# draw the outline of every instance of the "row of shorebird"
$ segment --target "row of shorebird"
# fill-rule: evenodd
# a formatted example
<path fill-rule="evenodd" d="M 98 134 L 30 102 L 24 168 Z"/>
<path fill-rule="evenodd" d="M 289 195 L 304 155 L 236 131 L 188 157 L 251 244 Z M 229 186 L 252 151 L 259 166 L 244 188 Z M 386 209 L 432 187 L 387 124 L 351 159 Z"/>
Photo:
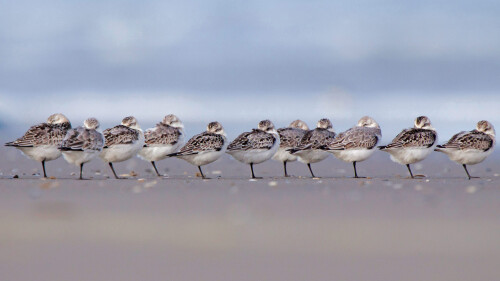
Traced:
<path fill-rule="evenodd" d="M 354 168 L 354 177 L 358 178 L 356 163 L 366 160 L 378 149 L 389 153 L 392 160 L 407 167 L 411 178 L 415 178 L 409 165 L 424 160 L 433 150 L 445 153 L 452 160 L 462 165 L 469 179 L 471 178 L 466 166 L 482 162 L 493 151 L 495 144 L 495 130 L 489 121 L 479 121 L 475 130 L 457 133 L 445 144 L 437 146 L 437 133 L 426 116 L 416 117 L 413 128 L 405 129 L 394 138 L 392 142 L 384 146 L 377 146 L 381 138 L 381 130 L 378 123 L 370 117 L 362 117 L 355 126 L 342 133 L 336 134 L 329 119 L 320 119 L 315 129 L 310 130 L 304 121 L 298 120 L 294 121 L 286 128 L 276 129 L 270 120 L 259 121 L 258 128 L 241 134 L 230 143 L 227 139 L 223 126 L 218 122 L 209 123 L 206 131 L 194 136 L 185 143 L 184 125 L 176 115 L 167 115 L 155 127 L 142 132 L 136 119 L 132 116 L 124 118 L 121 124 L 100 132 L 98 119 L 90 118 L 84 121 L 83 125 L 73 129 L 68 119 L 62 114 L 53 114 L 48 118 L 47 122 L 32 126 L 22 137 L 5 145 L 18 148 L 27 156 L 42 163 L 44 177 L 46 177 L 45 162 L 56 159 L 62 155 L 67 161 L 80 167 L 80 179 L 82 179 L 83 165 L 98 156 L 109 165 L 115 177 L 118 178 L 112 163 L 125 161 L 137 155 L 152 164 L 157 175 L 160 175 L 154 162 L 170 157 L 180 158 L 198 167 L 201 176 L 205 178 L 201 166 L 214 162 L 226 152 L 239 161 L 250 165 L 252 178 L 256 178 L 253 165 L 272 159 L 283 163 L 284 175 L 288 176 L 286 163 L 298 160 L 307 164 L 312 177 L 315 177 L 311 165 L 325 159 L 331 153 L 341 160 L 352 163 Z"/>

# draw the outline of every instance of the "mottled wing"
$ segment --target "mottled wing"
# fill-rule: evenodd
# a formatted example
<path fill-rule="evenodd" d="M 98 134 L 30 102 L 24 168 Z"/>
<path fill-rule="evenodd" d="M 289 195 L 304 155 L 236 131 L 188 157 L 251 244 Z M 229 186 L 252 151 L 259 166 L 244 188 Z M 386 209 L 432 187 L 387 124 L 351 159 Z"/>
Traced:
<path fill-rule="evenodd" d="M 80 127 L 70 130 L 69 130 L 61 144 L 60 147 L 63 150 L 74 150 L 78 151 L 91 150 L 99 151 L 102 150 L 104 143 L 104 139 L 101 133 L 95 130 L 86 129 L 82 127 Z"/>
<path fill-rule="evenodd" d="M 181 148 L 179 152 L 171 154 L 170 156 L 181 156 L 197 154 L 201 152 L 212 151 L 220 151 L 223 147 L 225 142 L 224 137 L 218 134 L 206 132 L 199 134 L 194 136 Z"/>
<path fill-rule="evenodd" d="M 378 143 L 379 137 L 378 129 L 362 127 L 354 127 L 338 135 L 333 142 L 328 145 L 326 149 L 331 150 L 346 150 L 350 149 L 361 148 L 372 149 Z"/>
<path fill-rule="evenodd" d="M 295 150 L 317 149 L 321 149 L 329 145 L 335 138 L 336 134 L 325 129 L 320 128 L 316 128 L 307 132 L 301 140 L 300 144 Z"/>
<path fill-rule="evenodd" d="M 6 143 L 7 146 L 30 147 L 42 145 L 59 145 L 64 138 L 67 132 L 71 127 L 70 123 L 56 124 L 55 125 L 44 123 L 40 123 L 42 124 L 35 125 L 29 128 L 29 130 L 20 138 L 12 142 Z"/>
<path fill-rule="evenodd" d="M 78 127 L 68 131 L 65 137 L 61 143 L 59 147 L 62 150 L 77 150 L 82 151 L 84 146 L 84 141 L 82 137 L 81 136 L 83 132 L 85 129 L 82 127 Z"/>
<path fill-rule="evenodd" d="M 179 139 L 182 134 L 181 130 L 178 128 L 166 125 L 159 123 L 161 124 L 157 124 L 155 128 L 148 130 L 144 133 L 145 141 L 145 146 L 156 144 L 169 145 L 173 145 L 177 143 Z"/>
<path fill-rule="evenodd" d="M 228 151 L 240 150 L 261 149 L 269 149 L 273 146 L 277 139 L 272 135 L 260 130 L 255 130 L 255 129 L 251 132 L 247 132 L 243 133 L 236 138 L 228 147 Z"/>
<path fill-rule="evenodd" d="M 278 129 L 278 133 L 280 137 L 280 147 L 283 148 L 292 148 L 297 147 L 300 143 L 301 139 L 302 139 L 306 132 L 306 131 L 300 129 L 294 128 L 281 128 L 283 129 Z"/>
<path fill-rule="evenodd" d="M 435 143 L 437 136 L 435 131 L 431 130 L 416 128 L 411 128 L 404 130 L 394 138 L 392 142 L 385 147 L 386 149 L 395 148 L 423 147 L 431 147 Z"/>
<path fill-rule="evenodd" d="M 482 132 L 476 131 L 478 130 L 474 130 L 469 132 L 461 132 L 453 136 L 446 144 L 442 145 L 443 148 L 450 148 L 463 150 L 466 149 L 476 149 L 486 151 L 490 149 L 494 145 L 494 140 L 488 135 Z"/>
<path fill-rule="evenodd" d="M 103 134 L 105 139 L 105 148 L 113 145 L 124 144 L 131 144 L 139 139 L 139 131 L 122 125 L 120 125 L 104 130 Z"/>

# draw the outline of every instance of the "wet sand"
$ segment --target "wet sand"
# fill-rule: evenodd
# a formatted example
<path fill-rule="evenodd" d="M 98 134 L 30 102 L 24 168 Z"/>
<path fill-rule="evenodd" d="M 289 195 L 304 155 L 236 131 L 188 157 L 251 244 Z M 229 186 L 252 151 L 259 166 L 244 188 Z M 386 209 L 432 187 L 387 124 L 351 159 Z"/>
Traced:
<path fill-rule="evenodd" d="M 39 179 L 40 165 L 23 157 L 17 150 L 2 148 L 0 152 L 4 160 L 0 161 L 0 280 L 310 280 L 496 280 L 500 273 L 500 154 L 496 153 L 482 164 L 470 167 L 470 173 L 483 178 L 468 181 L 461 167 L 437 152 L 413 169 L 415 174 L 427 174 L 427 179 L 407 180 L 407 169 L 390 161 L 388 155 L 380 152 L 358 166 L 358 174 L 373 177 L 366 179 L 352 179 L 352 166 L 331 158 L 312 167 L 321 179 L 310 179 L 307 167 L 299 163 L 290 163 L 288 172 L 296 177 L 282 178 L 282 165 L 273 161 L 256 166 L 255 172 L 265 179 L 249 181 L 250 168 L 227 157 L 204 168 L 204 172 L 215 179 L 203 180 L 194 176 L 197 169 L 180 160 L 174 159 L 158 162 L 160 170 L 168 173 L 169 178 L 156 178 L 152 173 L 150 164 L 137 159 L 114 165 L 119 174 L 138 173 L 136 177 L 123 180 L 108 179 L 109 168 L 97 159 L 85 168 L 85 175 L 94 179 L 81 181 L 76 180 L 78 168 L 67 164 L 61 159 L 47 163 L 47 172 L 56 179 L 46 180 Z M 21 179 L 10 179 L 17 174 Z"/>

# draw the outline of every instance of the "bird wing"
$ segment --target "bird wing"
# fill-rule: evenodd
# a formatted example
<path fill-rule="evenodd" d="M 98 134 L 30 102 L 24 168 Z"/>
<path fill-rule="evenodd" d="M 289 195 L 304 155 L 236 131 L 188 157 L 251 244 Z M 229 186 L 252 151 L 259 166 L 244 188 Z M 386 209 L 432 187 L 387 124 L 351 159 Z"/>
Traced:
<path fill-rule="evenodd" d="M 433 130 L 424 129 L 416 128 L 412 128 L 404 130 L 395 137 L 391 143 L 387 145 L 384 149 L 397 148 L 420 147 L 431 147 L 435 142 L 437 138 L 437 133 Z"/>
<path fill-rule="evenodd" d="M 330 144 L 326 146 L 326 150 L 345 150 L 349 149 L 362 148 L 371 149 L 376 146 L 379 140 L 379 129 L 372 128 L 358 127 L 354 127 L 344 132 L 339 134 Z"/>
<path fill-rule="evenodd" d="M 98 151 L 102 150 L 104 143 L 104 139 L 101 133 L 95 130 L 90 130 L 82 127 L 78 127 L 68 131 L 60 146 L 60 150 L 69 150 L 78 151 L 93 150 Z"/>
<path fill-rule="evenodd" d="M 179 139 L 182 134 L 181 130 L 178 128 L 159 123 L 155 128 L 147 130 L 144 134 L 145 140 L 145 146 L 156 144 L 173 145 L 177 143 Z"/>
<path fill-rule="evenodd" d="M 307 131 L 295 128 L 281 128 L 283 129 L 278 129 L 278 133 L 280 138 L 280 147 L 285 148 L 290 148 L 297 147 L 300 143 L 301 140 Z"/>
<path fill-rule="evenodd" d="M 42 145 L 59 145 L 64 138 L 67 132 L 71 127 L 70 123 L 54 124 L 40 123 L 42 124 L 35 125 L 29 128 L 27 132 L 21 137 L 14 141 L 5 144 L 6 146 L 29 147 L 37 146 Z"/>
<path fill-rule="evenodd" d="M 298 146 L 294 148 L 294 152 L 295 151 L 310 149 L 320 149 L 327 146 L 329 144 L 335 139 L 336 134 L 325 129 L 320 128 L 316 128 L 305 133 Z"/>
<path fill-rule="evenodd" d="M 246 132 L 239 135 L 234 141 L 230 143 L 228 147 L 228 151 L 242 150 L 259 149 L 271 149 L 275 142 L 276 142 L 276 138 L 271 134 L 267 133 L 263 131 L 254 129 L 252 132 Z"/>
<path fill-rule="evenodd" d="M 486 151 L 490 149 L 494 144 L 494 140 L 488 135 L 482 132 L 476 131 L 478 130 L 474 130 L 469 132 L 461 132 L 456 134 L 445 144 L 440 146 L 440 148 L 446 148 L 463 150 L 466 149 L 474 149 Z"/>
<path fill-rule="evenodd" d="M 139 131 L 128 127 L 123 125 L 120 125 L 104 130 L 103 134 L 105 139 L 105 148 L 113 145 L 124 144 L 131 144 L 139 139 Z"/>
<path fill-rule="evenodd" d="M 219 151 L 223 148 L 225 141 L 224 137 L 221 135 L 208 132 L 205 132 L 194 136 L 181 148 L 179 152 L 173 153 L 167 156 L 183 156 L 197 154 L 201 152 L 212 151 Z"/>

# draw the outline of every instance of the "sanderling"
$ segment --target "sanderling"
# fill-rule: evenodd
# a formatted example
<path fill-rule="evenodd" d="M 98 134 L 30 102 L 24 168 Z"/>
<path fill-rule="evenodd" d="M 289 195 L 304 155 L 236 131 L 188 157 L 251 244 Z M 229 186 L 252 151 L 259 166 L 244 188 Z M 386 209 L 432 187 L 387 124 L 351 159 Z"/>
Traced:
<path fill-rule="evenodd" d="M 68 130 L 68 131 L 59 148 L 62 152 L 63 156 L 67 162 L 80 166 L 80 175 L 79 179 L 83 179 L 82 175 L 84 163 L 90 162 L 93 159 L 102 151 L 104 144 L 104 138 L 101 132 L 97 131 L 100 125 L 97 119 L 93 118 L 89 118 L 84 121 L 84 127 L 80 126 L 76 128 Z"/>
<path fill-rule="evenodd" d="M 144 134 L 145 140 L 144 147 L 139 151 L 138 155 L 143 159 L 151 163 L 158 177 L 161 176 L 156 166 L 155 161 L 164 160 L 167 156 L 167 155 L 178 151 L 180 147 L 184 144 L 184 125 L 175 115 L 170 114 L 162 118 L 164 119 L 153 128 L 146 130 Z"/>
<path fill-rule="evenodd" d="M 476 129 L 469 132 L 463 131 L 454 135 L 445 145 L 437 145 L 436 151 L 443 152 L 452 160 L 462 165 L 466 172 L 469 179 L 478 177 L 471 177 L 467 169 L 467 165 L 472 165 L 477 164 L 483 161 L 493 152 L 496 140 L 495 139 L 495 131 L 493 126 L 489 121 L 482 120 L 477 123 Z"/>
<path fill-rule="evenodd" d="M 389 153 L 391 160 L 402 165 L 406 165 L 410 174 L 411 178 L 414 178 L 410 165 L 424 160 L 434 149 L 437 143 L 437 133 L 432 126 L 429 118 L 425 116 L 420 116 L 415 119 L 413 128 L 404 129 L 393 139 L 391 143 L 385 146 L 379 146 L 380 149 Z"/>
<path fill-rule="evenodd" d="M 203 174 L 201 167 L 202 166 L 213 162 L 220 158 L 225 152 L 228 145 L 226 134 L 222 125 L 218 122 L 212 122 L 207 125 L 207 130 L 204 132 L 194 136 L 181 148 L 179 152 L 169 154 L 168 157 L 177 157 L 186 161 L 193 165 L 197 166 L 203 179 L 207 178 Z"/>
<path fill-rule="evenodd" d="M 334 154 L 338 158 L 346 162 L 351 162 L 353 163 L 355 178 L 359 178 L 357 174 L 356 163 L 368 159 L 373 153 L 381 137 L 381 131 L 377 122 L 370 117 L 366 116 L 359 119 L 357 126 L 339 134 L 337 136 L 330 144 L 325 147 L 326 150 Z"/>
<path fill-rule="evenodd" d="M 116 179 L 119 179 L 113 167 L 113 162 L 121 162 L 129 159 L 136 155 L 143 146 L 144 144 L 144 134 L 139 126 L 135 117 L 130 116 L 123 119 L 120 125 L 104 130 L 103 134 L 105 139 L 105 144 L 100 156 L 103 161 L 108 163 Z"/>
<path fill-rule="evenodd" d="M 331 121 L 325 118 L 317 121 L 317 128 L 309 131 L 303 137 L 298 145 L 290 150 L 293 154 L 299 156 L 299 161 L 308 165 L 312 178 L 316 178 L 314 174 L 311 167 L 311 163 L 316 163 L 325 159 L 330 155 L 329 153 L 321 149 L 321 148 L 325 147 L 334 140 L 335 136 Z"/>
<path fill-rule="evenodd" d="M 244 163 L 249 164 L 251 168 L 252 178 L 256 178 L 254 174 L 253 167 L 254 164 L 258 164 L 268 160 L 275 154 L 279 147 L 280 143 L 280 139 L 273 123 L 269 120 L 264 120 L 259 122 L 258 129 L 254 129 L 250 132 L 245 132 L 241 134 L 232 142 L 228 145 L 227 153 L 233 156 L 237 160 Z"/>
<path fill-rule="evenodd" d="M 306 123 L 300 120 L 294 120 L 289 126 L 285 128 L 281 128 L 277 130 L 280 140 L 280 145 L 278 150 L 272 158 L 274 160 L 282 162 L 284 167 L 284 176 L 288 178 L 287 167 L 287 162 L 292 162 L 297 160 L 297 156 L 292 154 L 287 150 L 298 146 L 301 140 L 304 135 L 309 129 Z"/>
<path fill-rule="evenodd" d="M 57 113 L 48 117 L 47 122 L 32 126 L 23 136 L 14 141 L 6 143 L 5 145 L 15 147 L 28 157 L 34 160 L 42 163 L 43 173 L 44 177 L 46 178 L 45 162 L 57 159 L 61 156 L 61 152 L 58 147 L 69 129 L 71 129 L 71 125 L 68 119 L 63 114 Z"/>

